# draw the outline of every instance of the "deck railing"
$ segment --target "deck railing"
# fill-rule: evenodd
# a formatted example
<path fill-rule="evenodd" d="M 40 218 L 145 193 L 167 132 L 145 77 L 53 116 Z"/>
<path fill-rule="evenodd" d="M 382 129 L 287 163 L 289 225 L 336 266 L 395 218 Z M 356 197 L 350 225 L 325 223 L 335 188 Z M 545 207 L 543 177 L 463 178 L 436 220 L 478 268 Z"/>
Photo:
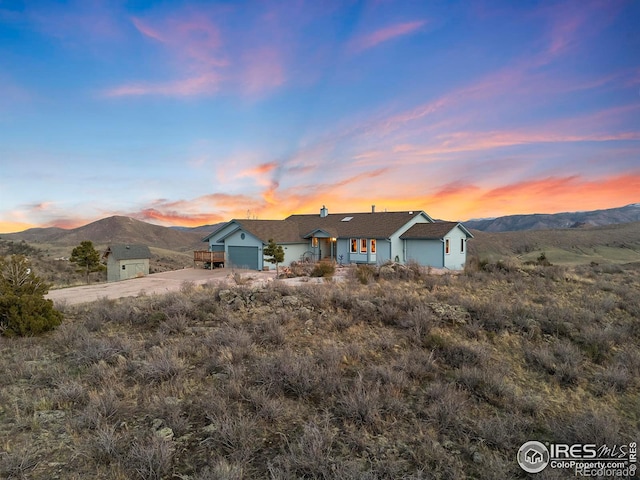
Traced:
<path fill-rule="evenodd" d="M 225 260 L 225 256 L 224 252 L 220 251 L 194 251 L 194 268 L 198 262 L 204 263 L 207 268 L 214 268 L 214 266 L 224 266 Z"/>

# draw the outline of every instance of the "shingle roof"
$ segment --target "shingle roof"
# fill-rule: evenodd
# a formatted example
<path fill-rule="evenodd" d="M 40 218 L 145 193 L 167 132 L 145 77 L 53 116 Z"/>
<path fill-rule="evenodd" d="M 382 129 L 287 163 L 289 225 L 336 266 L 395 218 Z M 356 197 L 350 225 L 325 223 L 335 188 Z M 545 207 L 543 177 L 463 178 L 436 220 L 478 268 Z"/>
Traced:
<path fill-rule="evenodd" d="M 437 222 L 435 223 L 425 223 L 415 224 L 399 237 L 402 239 L 442 239 L 452 230 L 457 226 L 460 226 L 469 237 L 473 237 L 464 227 L 457 222 Z"/>
<path fill-rule="evenodd" d="M 148 246 L 144 245 L 133 245 L 119 244 L 117 245 L 112 245 L 108 247 L 104 255 L 105 257 L 112 255 L 115 260 L 147 259 L 151 257 L 151 254 Z"/>
<path fill-rule="evenodd" d="M 285 220 L 297 223 L 300 232 L 303 236 L 316 229 L 321 229 L 337 237 L 343 238 L 349 237 L 388 238 L 412 219 L 421 214 L 427 215 L 421 211 L 404 211 L 401 212 L 349 213 L 331 214 L 321 218 L 318 214 L 310 215 L 291 215 Z M 342 220 L 351 217 L 347 222 Z"/>
<path fill-rule="evenodd" d="M 239 227 L 266 243 L 271 238 L 278 243 L 299 243 L 311 233 L 321 230 L 333 237 L 340 238 L 388 238 L 399 230 L 415 217 L 423 214 L 429 221 L 433 221 L 425 212 L 418 210 L 414 211 L 357 213 L 347 213 L 329 214 L 323 218 L 317 214 L 294 214 L 283 220 L 255 220 L 233 219 L 203 239 L 206 241 L 231 223 L 235 223 Z"/>
<path fill-rule="evenodd" d="M 244 220 L 234 219 L 233 221 L 240 225 L 242 229 L 251 234 L 265 243 L 271 238 L 278 243 L 296 243 L 301 241 L 301 234 L 296 223 L 285 220 Z"/>

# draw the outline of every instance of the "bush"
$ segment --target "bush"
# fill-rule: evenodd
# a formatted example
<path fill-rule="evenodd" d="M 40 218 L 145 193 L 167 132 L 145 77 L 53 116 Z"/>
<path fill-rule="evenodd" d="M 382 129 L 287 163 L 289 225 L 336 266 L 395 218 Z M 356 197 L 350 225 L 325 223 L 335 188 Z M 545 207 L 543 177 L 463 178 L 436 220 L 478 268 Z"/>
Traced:
<path fill-rule="evenodd" d="M 62 314 L 53 308 L 53 302 L 44 298 L 49 286 L 32 272 L 25 257 L 13 255 L 9 260 L 0 259 L 0 333 L 9 336 L 21 336 L 36 335 L 52 329 L 59 325 L 62 320 Z"/>
<path fill-rule="evenodd" d="M 355 271 L 355 275 L 358 280 L 361 284 L 366 285 L 373 281 L 375 279 L 376 269 L 374 266 L 366 264 L 360 264 L 362 265 L 357 265 Z"/>
<path fill-rule="evenodd" d="M 25 295 L 21 296 L 9 295 L 5 295 L 0 300 L 0 329 L 5 336 L 23 336 L 36 335 L 45 332 L 54 328 L 60 324 L 62 320 L 62 314 L 53 308 L 53 301 L 34 295 Z"/>
<path fill-rule="evenodd" d="M 317 263 L 310 275 L 312 277 L 321 277 L 328 278 L 332 277 L 335 272 L 335 266 L 333 262 L 326 261 L 322 261 Z"/>

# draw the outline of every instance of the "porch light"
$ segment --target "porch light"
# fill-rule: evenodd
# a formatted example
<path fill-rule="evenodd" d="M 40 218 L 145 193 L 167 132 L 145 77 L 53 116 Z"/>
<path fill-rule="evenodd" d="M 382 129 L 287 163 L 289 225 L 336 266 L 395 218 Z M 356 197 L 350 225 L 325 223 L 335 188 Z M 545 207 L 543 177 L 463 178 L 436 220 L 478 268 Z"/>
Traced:
<path fill-rule="evenodd" d="M 335 237 L 331 237 L 331 241 L 334 242 L 338 241 L 337 240 L 337 238 Z"/>

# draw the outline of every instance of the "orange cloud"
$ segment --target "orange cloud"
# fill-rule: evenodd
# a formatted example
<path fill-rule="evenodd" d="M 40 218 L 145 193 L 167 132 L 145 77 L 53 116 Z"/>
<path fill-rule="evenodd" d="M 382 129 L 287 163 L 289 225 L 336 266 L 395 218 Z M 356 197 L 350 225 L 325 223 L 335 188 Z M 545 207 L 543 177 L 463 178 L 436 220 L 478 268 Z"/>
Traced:
<path fill-rule="evenodd" d="M 190 226 L 192 227 L 222 222 L 226 220 L 221 215 L 211 214 L 212 213 L 194 214 L 186 214 L 176 211 L 168 211 L 164 212 L 156 209 L 149 208 L 132 215 L 134 217 L 144 221 L 152 221 L 161 223 L 168 226 Z"/>
<path fill-rule="evenodd" d="M 427 22 L 423 21 L 413 21 L 392 25 L 375 31 L 371 33 L 354 38 L 350 44 L 351 51 L 356 52 L 360 52 L 373 47 L 379 44 L 401 36 L 407 35 L 414 32 L 422 27 Z"/>
<path fill-rule="evenodd" d="M 272 171 L 278 166 L 277 162 L 266 162 L 268 163 L 263 163 L 240 172 L 239 176 L 251 176 L 266 175 Z"/>

